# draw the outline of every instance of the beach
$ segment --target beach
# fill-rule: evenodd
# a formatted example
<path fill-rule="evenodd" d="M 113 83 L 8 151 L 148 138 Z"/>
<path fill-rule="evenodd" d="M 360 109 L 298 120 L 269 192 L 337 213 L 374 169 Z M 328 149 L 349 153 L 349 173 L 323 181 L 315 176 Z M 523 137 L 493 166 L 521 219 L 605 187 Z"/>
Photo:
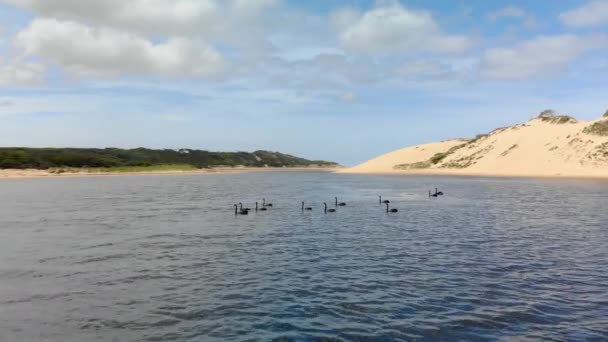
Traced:
<path fill-rule="evenodd" d="M 0 169 L 0 179 L 39 178 L 76 177 L 107 176 L 135 176 L 184 175 L 204 175 L 225 174 L 251 172 L 262 172 L 291 171 L 289 172 L 315 171 L 332 172 L 340 169 L 334 168 L 312 167 L 277 168 L 269 167 L 265 168 L 247 167 L 220 167 L 216 168 L 189 170 L 148 171 L 125 172 L 97 171 L 94 169 L 84 169 L 82 170 L 74 169 L 64 172 L 57 172 L 53 170 L 27 169 Z"/>

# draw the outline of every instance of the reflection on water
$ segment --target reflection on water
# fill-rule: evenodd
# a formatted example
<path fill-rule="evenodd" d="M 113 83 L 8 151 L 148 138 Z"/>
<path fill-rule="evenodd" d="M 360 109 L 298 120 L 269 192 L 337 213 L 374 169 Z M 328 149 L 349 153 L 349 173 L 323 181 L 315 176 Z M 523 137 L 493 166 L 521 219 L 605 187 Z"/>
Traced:
<path fill-rule="evenodd" d="M 182 176 L 142 176 L 12 180 L 0 181 L 0 341 L 180 341 L 303 338 L 411 340 L 488 340 L 517 338 L 568 340 L 608 340 L 608 182 L 580 181 L 431 177 L 362 176 L 307 172 L 280 172 L 224 175 Z M 270 211 L 235 217 L 232 205 L 240 201 L 251 207 L 264 196 L 275 205 Z M 323 214 L 322 202 L 333 203 L 334 195 L 348 204 L 333 213 Z M 376 196 L 383 195 L 399 213 L 387 215 Z M 447 195 L 429 200 L 428 190 L 438 185 Z M 302 199 L 314 209 L 308 213 L 300 210 Z"/>

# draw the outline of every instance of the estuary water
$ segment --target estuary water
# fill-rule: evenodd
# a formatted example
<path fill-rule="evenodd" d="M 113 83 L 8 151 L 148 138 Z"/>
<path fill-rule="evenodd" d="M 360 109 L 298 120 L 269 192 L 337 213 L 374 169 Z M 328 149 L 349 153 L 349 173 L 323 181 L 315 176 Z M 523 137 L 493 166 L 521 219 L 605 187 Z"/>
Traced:
<path fill-rule="evenodd" d="M 317 172 L 263 172 L 238 174 L 182 176 L 134 176 L 0 180 L 0 341 L 134 341 L 367 340 L 478 341 L 491 340 L 608 340 L 608 182 L 585 180 L 346 175 Z M 236 217 L 232 205 L 240 201 L 251 208 L 264 197 L 274 205 L 270 210 Z M 335 195 L 348 204 L 333 213 L 323 213 L 323 201 L 333 207 Z M 387 214 L 376 196 L 383 195 L 400 212 Z M 439 187 L 446 195 L 430 199 L 427 190 Z M 302 200 L 314 210 L 301 212 Z"/>

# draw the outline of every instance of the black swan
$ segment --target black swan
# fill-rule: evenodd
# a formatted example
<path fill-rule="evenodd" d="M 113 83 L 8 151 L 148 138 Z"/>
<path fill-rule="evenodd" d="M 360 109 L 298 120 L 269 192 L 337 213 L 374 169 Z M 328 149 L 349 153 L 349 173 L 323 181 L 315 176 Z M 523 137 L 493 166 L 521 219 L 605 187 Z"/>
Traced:
<path fill-rule="evenodd" d="M 346 204 L 347 203 L 343 202 L 338 203 L 338 199 L 339 198 L 335 197 L 335 204 L 336 208 L 338 206 L 346 206 Z"/>
<path fill-rule="evenodd" d="M 238 205 L 236 204 L 234 204 L 235 211 L 235 215 L 248 215 L 249 212 L 246 210 L 240 210 L 239 212 Z"/>
<path fill-rule="evenodd" d="M 387 200 L 382 201 L 382 196 L 379 196 L 379 203 L 380 205 L 384 203 L 384 204 L 391 203 L 389 202 L 391 201 Z"/>
<path fill-rule="evenodd" d="M 302 211 L 307 210 L 307 211 L 311 211 L 313 209 L 310 207 L 305 207 L 304 205 L 304 201 L 302 201 Z"/>
<path fill-rule="evenodd" d="M 390 209 L 389 211 L 389 203 L 386 203 L 386 212 L 389 213 L 389 212 L 392 213 L 397 213 L 398 211 L 398 209 Z"/>
<path fill-rule="evenodd" d="M 265 198 L 263 198 L 263 202 L 262 206 L 265 207 L 271 207 L 274 205 L 271 203 L 266 203 Z"/>
<path fill-rule="evenodd" d="M 445 194 L 443 192 L 439 192 L 437 187 L 436 189 L 435 194 L 441 196 Z"/>
<path fill-rule="evenodd" d="M 431 190 L 429 190 L 429 197 L 438 197 L 438 194 L 434 193 L 436 194 L 431 194 Z"/>
<path fill-rule="evenodd" d="M 239 201 L 240 210 L 243 211 L 243 210 L 245 211 L 249 211 L 252 209 L 248 208 L 243 208 L 243 204 L 240 202 Z"/>
<path fill-rule="evenodd" d="M 258 202 L 256 202 L 256 207 L 255 209 L 257 213 L 258 210 L 263 211 L 267 211 L 267 208 L 263 207 L 259 209 L 258 208 Z"/>
<path fill-rule="evenodd" d="M 330 212 L 336 212 L 336 210 L 334 209 L 328 209 L 327 207 L 327 203 L 324 202 L 324 211 L 325 213 Z"/>

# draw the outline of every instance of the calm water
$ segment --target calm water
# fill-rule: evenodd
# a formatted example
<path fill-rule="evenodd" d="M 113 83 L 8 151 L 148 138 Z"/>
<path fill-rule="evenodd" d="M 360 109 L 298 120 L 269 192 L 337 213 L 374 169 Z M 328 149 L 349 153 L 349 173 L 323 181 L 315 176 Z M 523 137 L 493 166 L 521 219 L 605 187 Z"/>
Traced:
<path fill-rule="evenodd" d="M 200 341 L 293 339 L 384 340 L 608 340 L 608 182 L 583 181 L 429 177 L 360 176 L 322 173 L 278 172 L 231 175 L 184 176 L 138 176 L 16 180 L 0 180 L 0 341 Z M 242 201 L 251 207 L 264 196 L 275 204 L 272 210 L 235 218 L 231 204 Z M 322 211 L 322 201 L 332 202 L 335 194 L 349 205 L 325 216 Z M 378 193 L 391 200 L 400 213 L 387 215 L 378 204 Z M 427 190 L 437 185 L 447 194 L 440 199 L 429 199 Z M 299 201 L 306 200 L 315 211 L 302 213 Z"/>

